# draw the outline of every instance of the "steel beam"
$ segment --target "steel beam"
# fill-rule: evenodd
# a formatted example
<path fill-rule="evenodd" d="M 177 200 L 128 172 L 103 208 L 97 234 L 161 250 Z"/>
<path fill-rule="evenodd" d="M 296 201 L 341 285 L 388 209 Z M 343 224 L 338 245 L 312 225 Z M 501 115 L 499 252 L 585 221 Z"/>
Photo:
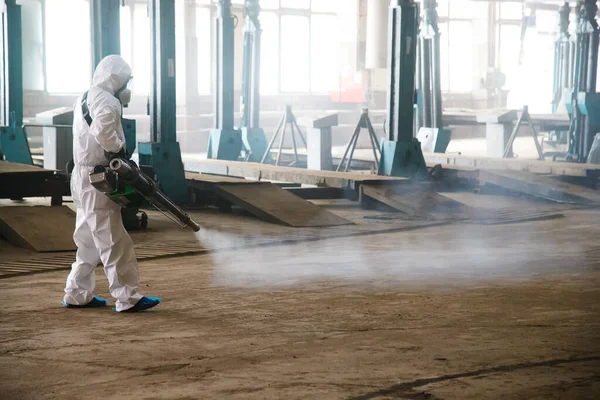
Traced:
<path fill-rule="evenodd" d="M 188 199 L 185 177 L 179 144 L 176 137 L 176 114 L 175 39 L 175 0 L 150 0 L 149 4 L 152 39 L 152 81 L 150 109 L 151 142 L 139 143 L 139 157 L 140 165 L 152 167 L 163 192 L 177 203 L 185 203 Z"/>
<path fill-rule="evenodd" d="M 391 0 L 389 12 L 388 73 L 387 119 L 385 124 L 387 135 L 381 146 L 381 158 L 378 173 L 382 175 L 416 178 L 427 177 L 427 170 L 419 141 L 413 137 L 416 57 L 418 36 L 419 6 L 414 0 Z"/>
<path fill-rule="evenodd" d="M 241 121 L 240 125 L 246 160 L 252 162 L 260 162 L 268 147 L 268 143 L 264 131 L 260 126 L 260 73 L 262 28 L 259 20 L 260 8 L 259 0 L 245 0 L 245 7 L 244 41 L 243 54 L 241 108 Z"/>
<path fill-rule="evenodd" d="M 218 15 L 216 22 L 216 43 L 215 48 L 217 53 L 216 62 L 215 114 L 215 120 L 214 129 L 230 130 L 234 128 L 234 42 L 235 20 L 231 12 L 231 0 L 219 0 Z"/>
<path fill-rule="evenodd" d="M 413 136 L 412 131 L 413 127 L 414 111 L 416 55 L 416 50 L 418 31 L 419 9 L 418 4 L 411 0 L 391 0 L 389 15 L 388 71 L 387 112 L 386 129 L 389 141 L 412 141 Z"/>
<path fill-rule="evenodd" d="M 451 138 L 451 133 L 450 129 L 444 129 L 442 109 L 441 75 L 440 66 L 440 34 L 438 25 L 437 0 L 423 0 L 424 12 L 419 36 L 418 57 L 418 77 L 417 82 L 419 97 L 418 106 L 419 116 L 417 120 L 419 129 L 417 135 L 424 151 L 445 153 Z"/>
<path fill-rule="evenodd" d="M 0 151 L 7 161 L 32 165 L 33 161 L 27 139 L 26 132 L 23 126 L 23 74 L 21 6 L 16 4 L 16 0 L 6 0 L 4 10 L 2 10 L 2 74 L 2 94 L 2 121 L 0 121 Z"/>
<path fill-rule="evenodd" d="M 175 51 L 175 0 L 150 0 L 150 19 L 152 35 L 152 52 L 153 82 L 151 90 L 151 136 L 153 142 L 170 143 L 176 142 L 176 96 Z"/>
<path fill-rule="evenodd" d="M 218 0 L 218 14 L 216 20 L 216 32 L 214 46 L 216 53 L 216 68 L 215 72 L 216 84 L 214 96 L 214 127 L 211 131 L 208 146 L 208 158 L 227 160 L 235 160 L 239 159 L 243 146 L 242 135 L 240 131 L 234 127 L 234 41 L 235 19 L 231 12 L 231 0 Z"/>
<path fill-rule="evenodd" d="M 90 9 L 92 36 L 92 66 L 93 70 L 104 57 L 113 54 L 120 54 L 120 0 L 90 0 Z"/>
<path fill-rule="evenodd" d="M 596 19 L 598 8 L 596 0 L 580 0 L 577 6 L 578 15 L 577 24 L 575 75 L 574 91 L 572 111 L 573 115 L 573 126 L 570 133 L 570 141 L 569 152 L 571 157 L 580 162 L 585 162 L 593 142 L 595 133 L 586 108 L 585 99 L 596 92 L 596 85 L 600 28 Z M 595 110 L 591 112 L 596 113 L 600 111 Z M 584 100 L 583 104 L 580 99 Z"/>
<path fill-rule="evenodd" d="M 259 0 L 246 0 L 245 5 L 246 15 L 244 29 L 244 50 L 241 105 L 241 127 L 255 128 L 259 128 L 260 106 L 260 62 L 261 40 L 262 29 L 259 18 L 260 10 Z"/>

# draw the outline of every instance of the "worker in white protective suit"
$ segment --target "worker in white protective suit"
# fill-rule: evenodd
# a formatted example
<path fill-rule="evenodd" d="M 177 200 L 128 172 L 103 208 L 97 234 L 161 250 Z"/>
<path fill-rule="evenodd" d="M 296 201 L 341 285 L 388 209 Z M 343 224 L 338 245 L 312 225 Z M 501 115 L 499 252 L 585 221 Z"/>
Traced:
<path fill-rule="evenodd" d="M 116 300 L 115 311 L 120 312 L 140 311 L 156 306 L 162 299 L 143 295 L 138 292 L 139 280 L 139 272 L 132 240 L 123 225 L 120 206 L 103 193 L 93 187 L 89 180 L 89 173 L 98 165 L 107 166 L 111 158 L 115 156 L 126 157 L 125 137 L 121 123 L 122 107 L 130 102 L 131 92 L 128 87 L 132 77 L 130 67 L 119 55 L 111 55 L 106 57 L 98 64 L 93 77 L 92 87 L 83 95 L 78 98 L 74 106 L 73 139 L 73 157 L 74 167 L 71 177 L 71 191 L 74 202 L 77 208 L 75 229 L 73 237 L 78 248 L 76 258 L 66 283 L 63 305 L 68 308 L 102 307 L 108 305 L 108 301 L 94 295 L 95 283 L 95 268 L 101 261 L 108 279 L 110 293 Z"/>

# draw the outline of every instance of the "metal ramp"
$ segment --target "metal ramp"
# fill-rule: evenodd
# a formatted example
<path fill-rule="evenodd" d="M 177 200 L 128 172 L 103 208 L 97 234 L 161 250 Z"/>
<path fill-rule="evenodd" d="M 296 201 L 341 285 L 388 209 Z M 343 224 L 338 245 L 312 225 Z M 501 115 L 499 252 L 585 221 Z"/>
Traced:
<path fill-rule="evenodd" d="M 194 173 L 187 173 L 186 177 L 190 186 L 206 190 L 210 190 L 222 198 L 263 220 L 294 227 L 319 227 L 349 225 L 354 223 L 299 197 L 271 183 L 263 182 L 255 182 L 237 178 L 198 174 Z"/>
<path fill-rule="evenodd" d="M 547 205 L 543 206 L 537 205 L 526 208 L 520 208 L 510 207 L 489 209 L 469 206 L 436 192 L 434 188 L 426 185 L 420 187 L 414 185 L 403 187 L 387 187 L 380 185 L 362 185 L 361 190 L 361 202 L 366 205 L 380 203 L 400 213 L 381 215 L 368 218 L 385 220 L 402 219 L 416 219 L 466 223 L 484 225 L 489 225 L 537 221 L 563 217 L 564 207 Z"/>
<path fill-rule="evenodd" d="M 481 170 L 479 173 L 479 179 L 481 183 L 492 184 L 513 191 L 522 193 L 560 203 L 569 203 L 596 207 L 600 205 L 600 191 L 560 180 L 556 177 L 551 175 L 539 175 L 528 172 L 516 171 L 499 171 Z"/>
<path fill-rule="evenodd" d="M 45 252 L 68 251 L 76 250 L 76 246 L 72 238 L 75 225 L 75 213 L 69 208 L 65 206 L 8 206 L 0 208 L 0 235 L 14 245 L 38 252 Z"/>
<path fill-rule="evenodd" d="M 445 219 L 449 216 L 465 214 L 469 208 L 465 205 L 438 193 L 429 185 L 416 185 L 394 186 L 363 184 L 360 191 L 360 198 L 361 204 L 371 200 L 381 203 L 393 209 L 401 212 L 411 217 L 429 219 Z"/>

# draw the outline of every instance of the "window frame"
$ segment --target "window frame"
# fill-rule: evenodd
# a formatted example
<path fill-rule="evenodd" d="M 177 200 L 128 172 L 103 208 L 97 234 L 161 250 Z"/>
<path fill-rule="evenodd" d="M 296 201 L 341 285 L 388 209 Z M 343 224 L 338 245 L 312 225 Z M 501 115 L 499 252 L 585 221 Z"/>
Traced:
<path fill-rule="evenodd" d="M 268 12 L 274 13 L 278 20 L 278 43 L 279 47 L 277 64 L 278 66 L 278 74 L 277 91 L 273 95 L 312 95 L 314 94 L 321 95 L 324 93 L 313 91 L 312 76 L 312 52 L 313 54 L 312 43 L 313 36 L 312 27 L 312 17 L 315 15 L 321 15 L 337 17 L 339 13 L 335 12 L 313 11 L 312 8 L 312 2 L 317 0 L 310 0 L 308 9 L 298 9 L 286 7 L 284 8 L 281 7 L 281 3 L 279 0 L 277 9 L 268 9 Z M 288 16 L 301 16 L 308 17 L 308 28 L 309 36 L 307 37 L 309 50 L 307 63 L 309 67 L 307 72 L 308 76 L 308 91 L 302 92 L 286 91 L 282 90 L 282 62 L 281 51 L 283 46 L 282 43 L 282 16 Z M 237 7 L 243 10 L 243 7 Z"/>
<path fill-rule="evenodd" d="M 448 16 L 438 16 L 438 26 L 445 25 L 447 38 L 444 40 L 440 37 L 440 47 L 445 45 L 450 59 L 451 54 L 450 51 L 451 29 L 451 25 L 454 23 L 462 23 L 469 22 L 472 30 L 473 28 L 473 18 L 455 17 L 450 17 L 452 10 L 452 5 L 450 1 L 448 1 Z M 442 82 L 442 92 L 448 94 L 457 94 L 472 93 L 474 88 L 472 86 L 470 90 L 464 92 L 462 91 L 455 91 L 451 90 L 450 80 L 452 80 L 450 62 L 448 62 L 446 66 L 446 76 L 449 78 L 445 89 Z M 473 53 L 470 62 L 473 63 Z M 444 67 L 440 65 L 440 69 Z"/>

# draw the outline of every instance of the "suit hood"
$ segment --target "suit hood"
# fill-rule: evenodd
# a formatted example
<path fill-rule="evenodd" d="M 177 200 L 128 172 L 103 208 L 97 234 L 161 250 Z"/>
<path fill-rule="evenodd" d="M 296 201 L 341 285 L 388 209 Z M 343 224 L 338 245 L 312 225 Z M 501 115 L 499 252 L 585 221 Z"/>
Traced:
<path fill-rule="evenodd" d="M 131 68 L 121 56 L 117 55 L 109 55 L 101 60 L 94 73 L 93 78 L 92 85 L 100 88 L 114 95 L 129 79 L 131 76 Z"/>

